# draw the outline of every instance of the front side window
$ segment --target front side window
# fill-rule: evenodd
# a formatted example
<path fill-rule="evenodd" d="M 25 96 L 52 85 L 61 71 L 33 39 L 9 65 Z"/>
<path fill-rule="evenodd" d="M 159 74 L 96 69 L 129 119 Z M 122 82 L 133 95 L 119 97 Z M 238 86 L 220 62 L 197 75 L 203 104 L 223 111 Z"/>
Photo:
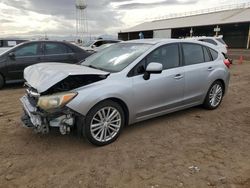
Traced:
<path fill-rule="evenodd" d="M 67 47 L 65 45 L 58 43 L 45 43 L 45 55 L 50 55 L 63 54 L 68 53 Z"/>
<path fill-rule="evenodd" d="M 33 56 L 38 55 L 38 44 L 30 44 L 26 45 L 20 48 L 15 51 L 15 56 L 18 57 L 29 56 Z"/>
<path fill-rule="evenodd" d="M 178 44 L 170 44 L 168 45 L 167 45 L 160 47 L 148 55 L 146 59 L 147 59 L 147 64 L 151 63 L 152 62 L 161 63 L 163 66 L 164 71 L 166 69 L 174 68 L 179 66 L 179 49 Z"/>
<path fill-rule="evenodd" d="M 204 58 L 202 46 L 197 44 L 184 44 L 182 45 L 183 47 L 183 53 L 184 57 L 185 65 L 190 65 L 202 63 L 204 62 Z"/>
<path fill-rule="evenodd" d="M 150 48 L 152 45 L 148 44 L 128 43 L 120 43 L 110 46 L 110 47 L 103 50 L 88 57 L 82 64 L 82 65 L 98 69 L 103 70 L 110 72 L 119 72 L 121 71 L 135 60 Z"/>

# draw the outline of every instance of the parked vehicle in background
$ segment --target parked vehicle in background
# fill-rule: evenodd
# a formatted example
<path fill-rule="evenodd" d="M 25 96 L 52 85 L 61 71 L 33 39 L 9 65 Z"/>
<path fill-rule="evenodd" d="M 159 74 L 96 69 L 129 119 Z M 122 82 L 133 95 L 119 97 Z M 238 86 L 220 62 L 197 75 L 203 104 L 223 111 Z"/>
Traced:
<path fill-rule="evenodd" d="M 29 41 L 31 42 L 26 42 L 18 45 L 8 50 L 0 55 L 0 88 L 4 87 L 4 84 L 12 81 L 23 80 L 23 72 L 25 68 L 29 66 L 37 63 L 48 62 L 61 62 L 75 64 L 89 56 L 90 54 L 79 47 L 70 43 L 66 42 L 52 41 Z"/>
<path fill-rule="evenodd" d="M 17 45 L 26 41 L 28 40 L 14 39 L 0 39 L 0 54 Z"/>
<path fill-rule="evenodd" d="M 98 47 L 99 48 L 103 45 L 109 44 L 113 44 L 121 42 L 120 40 L 104 39 L 100 39 L 98 40 L 88 41 L 87 43 L 83 44 L 82 48 L 87 51 L 91 51 L 93 52 L 98 51 Z"/>
<path fill-rule="evenodd" d="M 227 48 L 228 48 L 227 44 L 224 41 L 222 37 L 222 36 L 218 37 L 194 37 L 193 39 L 204 42 L 209 43 L 213 45 L 220 51 L 224 54 L 227 54 L 228 52 Z"/>
<path fill-rule="evenodd" d="M 110 44 L 105 44 L 99 47 L 96 47 L 94 50 L 94 52 L 98 52 L 103 50 L 115 44 L 116 43 L 108 43 Z"/>
<path fill-rule="evenodd" d="M 198 37 L 193 39 L 195 39 L 199 41 L 200 41 L 212 44 L 213 45 L 220 51 L 221 51 L 225 58 L 229 60 L 227 61 L 229 61 L 231 65 L 233 62 L 233 60 L 228 57 L 228 47 L 226 43 L 224 41 L 222 36 L 218 37 Z"/>
<path fill-rule="evenodd" d="M 89 57 L 80 65 L 71 65 L 55 63 L 51 64 L 40 64 L 31 66 L 25 69 L 24 76 L 27 84 L 27 92 L 21 99 L 25 114 L 22 118 L 23 124 L 27 127 L 32 128 L 41 133 L 48 133 L 51 127 L 56 127 L 60 129 L 61 134 L 66 134 L 75 128 L 80 134 L 83 133 L 90 143 L 101 146 L 108 144 L 116 140 L 120 134 L 124 126 L 176 111 L 203 104 L 204 107 L 211 110 L 216 109 L 222 101 L 223 97 L 227 90 L 229 82 L 229 73 L 228 68 L 224 61 L 224 56 L 213 45 L 192 40 L 175 40 L 167 39 L 163 40 L 157 39 L 143 39 L 132 41 L 122 42 L 111 46 Z"/>

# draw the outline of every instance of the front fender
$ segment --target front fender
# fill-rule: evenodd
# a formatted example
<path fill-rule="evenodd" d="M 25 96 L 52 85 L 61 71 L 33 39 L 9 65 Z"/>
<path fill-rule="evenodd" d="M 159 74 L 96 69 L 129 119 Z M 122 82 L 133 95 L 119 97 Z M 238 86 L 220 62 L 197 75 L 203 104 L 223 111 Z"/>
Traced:
<path fill-rule="evenodd" d="M 86 87 L 80 88 L 82 89 L 77 90 L 78 94 L 71 102 L 67 104 L 67 108 L 68 107 L 84 116 L 86 116 L 90 109 L 94 107 L 95 105 L 104 100 L 111 98 L 115 98 L 120 100 L 124 102 L 127 106 L 129 111 L 129 116 L 133 110 L 131 102 L 132 96 L 131 88 L 132 84 L 127 83 L 115 82 L 114 81 L 107 84 L 103 82 L 101 83 L 103 84 L 95 84 L 92 86 Z"/>

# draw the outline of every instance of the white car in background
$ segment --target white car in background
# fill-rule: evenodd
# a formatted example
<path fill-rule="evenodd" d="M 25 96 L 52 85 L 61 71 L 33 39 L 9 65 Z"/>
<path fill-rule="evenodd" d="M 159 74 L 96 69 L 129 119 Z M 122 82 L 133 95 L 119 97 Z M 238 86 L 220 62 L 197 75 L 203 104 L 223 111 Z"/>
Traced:
<path fill-rule="evenodd" d="M 226 55 L 228 52 L 227 48 L 228 48 L 227 44 L 224 41 L 222 37 L 223 36 L 217 37 L 209 37 L 203 36 L 205 37 L 195 37 L 191 39 L 193 39 L 204 42 L 208 43 L 213 44 L 216 48 L 217 49 L 223 53 L 223 55 Z"/>
<path fill-rule="evenodd" d="M 109 44 L 113 44 L 121 42 L 120 40 L 106 39 L 101 39 L 97 40 L 93 40 L 86 43 L 81 46 L 84 50 L 88 51 L 92 52 L 90 51 L 95 52 L 100 50 L 97 49 L 104 45 Z"/>

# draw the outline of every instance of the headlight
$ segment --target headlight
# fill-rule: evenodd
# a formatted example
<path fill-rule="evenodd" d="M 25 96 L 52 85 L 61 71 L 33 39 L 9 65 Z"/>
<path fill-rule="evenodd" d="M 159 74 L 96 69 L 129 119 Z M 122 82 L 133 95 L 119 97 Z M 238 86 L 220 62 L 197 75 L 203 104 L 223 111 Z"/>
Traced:
<path fill-rule="evenodd" d="M 48 96 L 44 96 L 40 97 L 38 101 L 38 105 L 41 109 L 45 110 L 49 110 L 54 109 L 61 107 L 65 105 L 73 99 L 77 94 L 77 93 L 72 92 L 70 93 L 62 93 L 54 95 Z"/>

